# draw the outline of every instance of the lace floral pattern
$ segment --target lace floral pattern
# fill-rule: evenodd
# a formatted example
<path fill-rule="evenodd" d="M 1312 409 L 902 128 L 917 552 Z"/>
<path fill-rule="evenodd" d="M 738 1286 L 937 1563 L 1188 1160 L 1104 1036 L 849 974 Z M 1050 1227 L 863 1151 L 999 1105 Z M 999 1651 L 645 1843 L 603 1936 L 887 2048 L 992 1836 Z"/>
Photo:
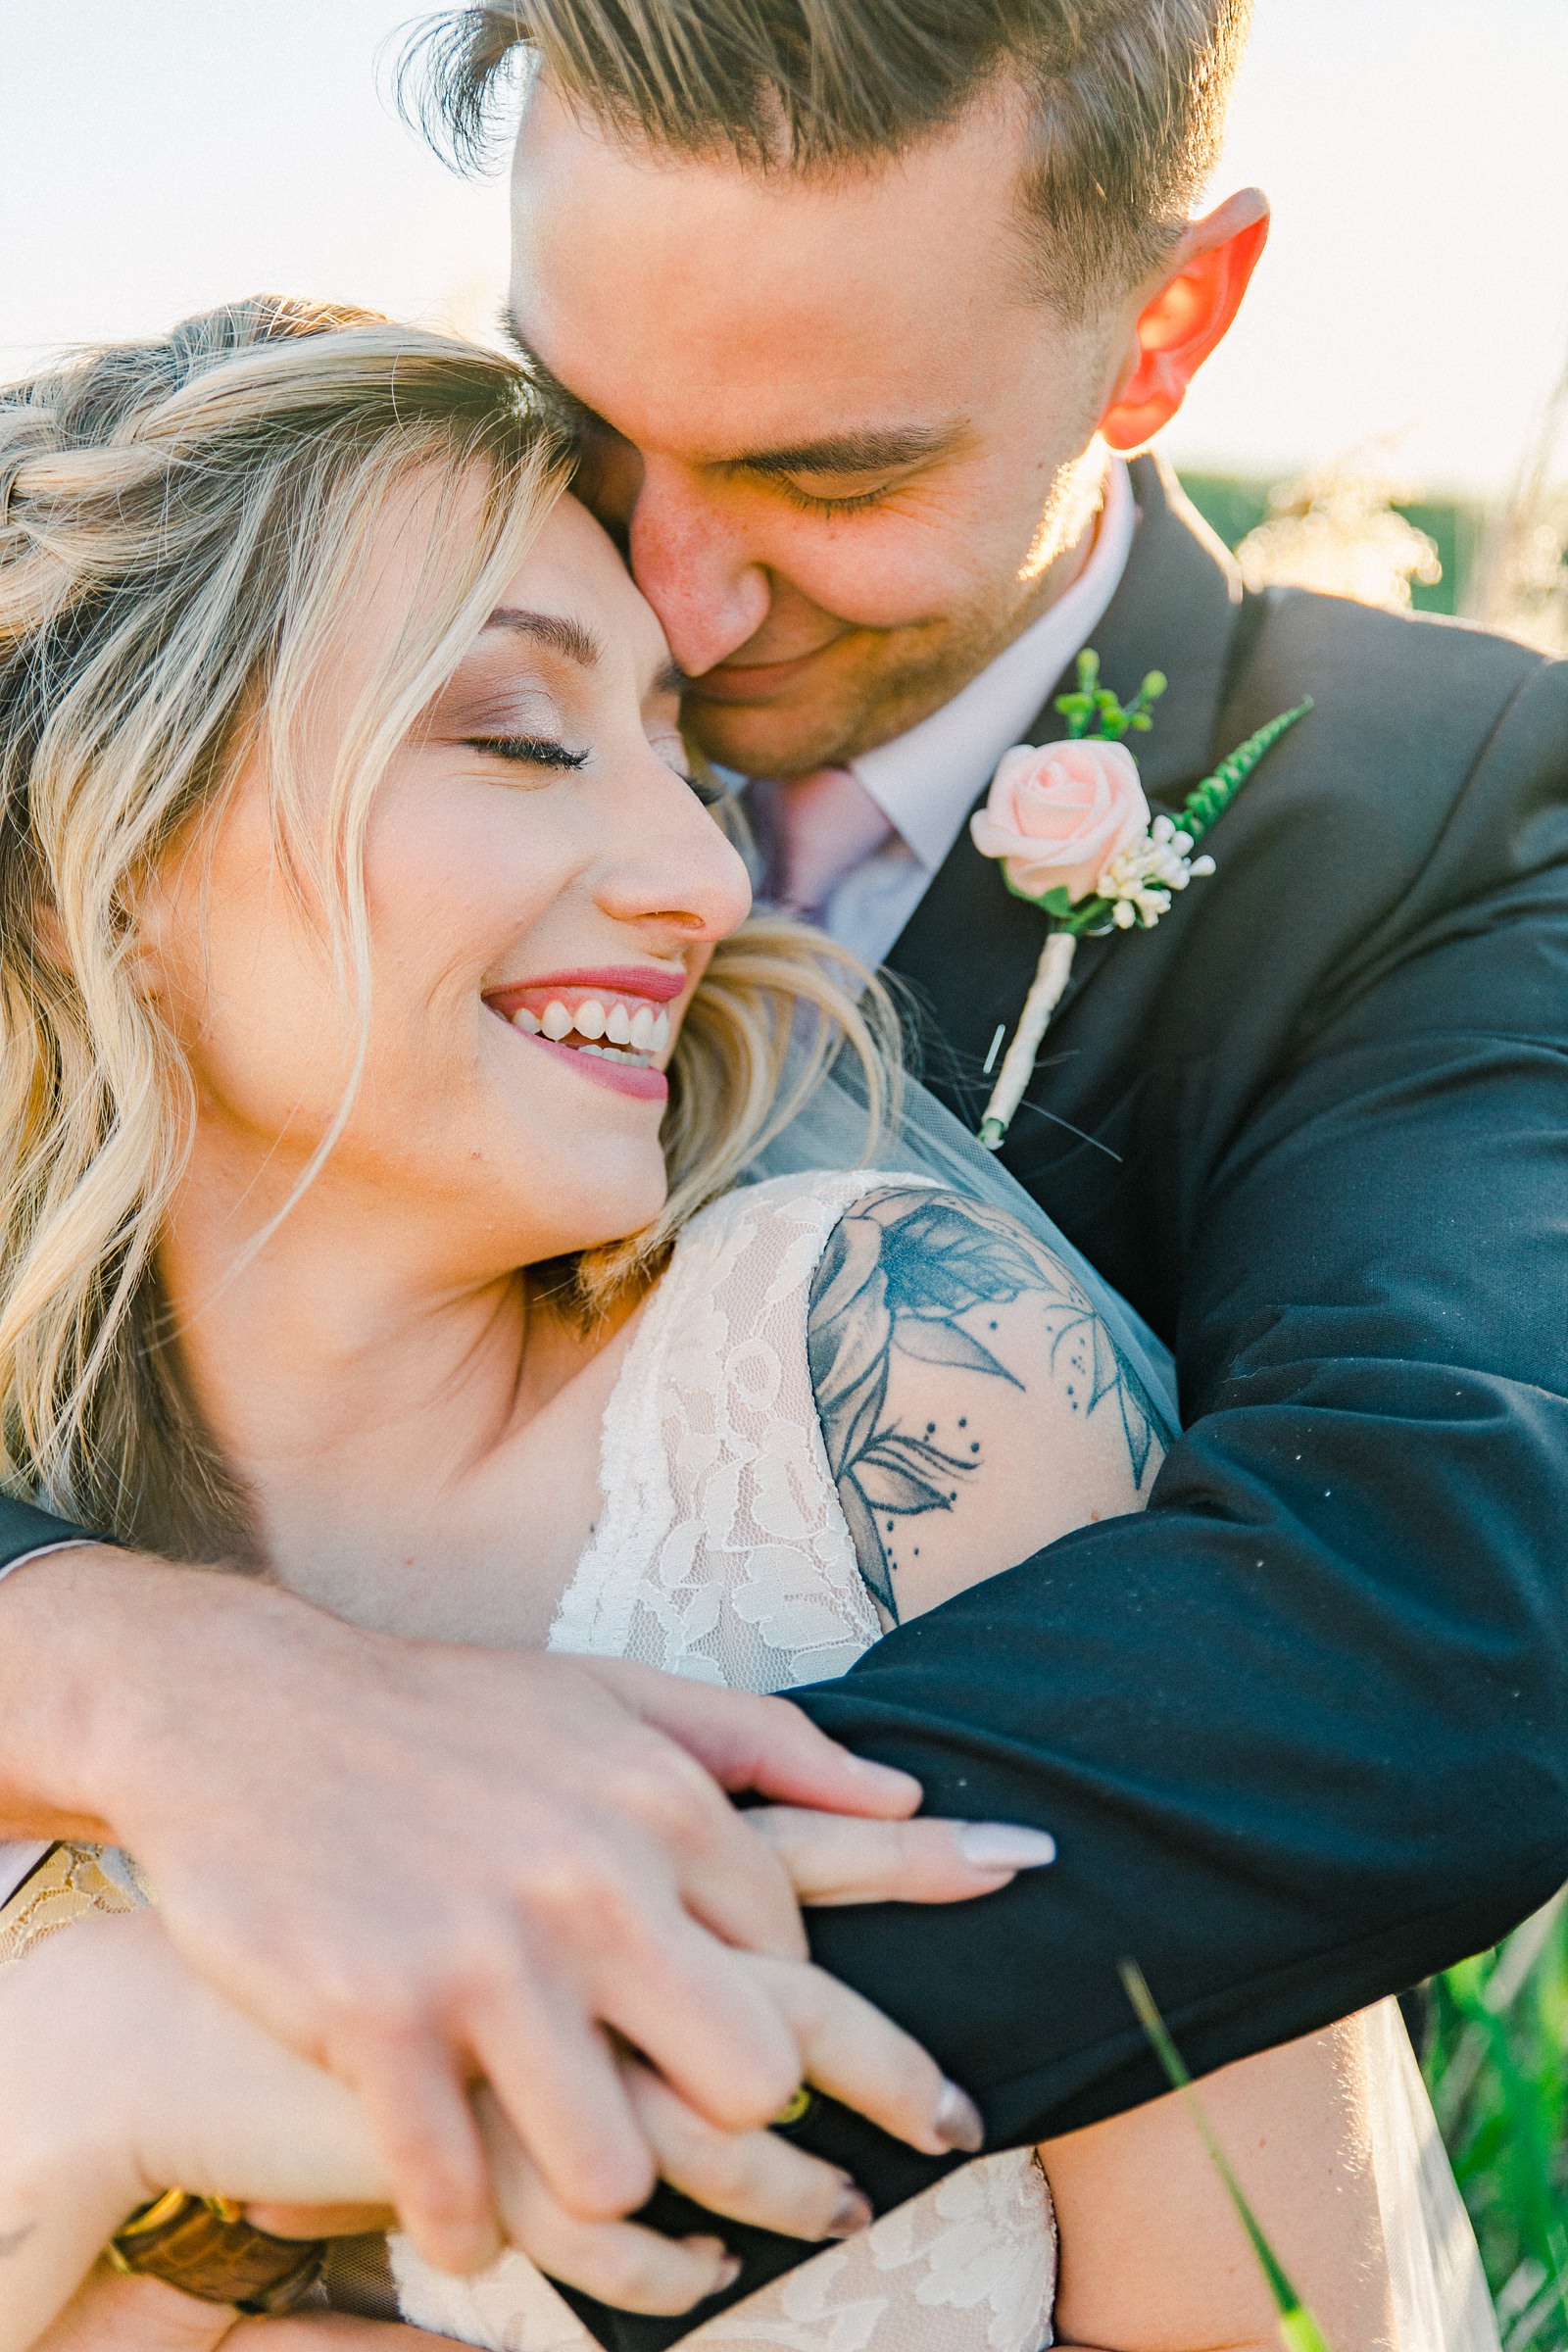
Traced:
<path fill-rule="evenodd" d="M 919 1186 L 928 1179 L 864 1172 L 782 1177 L 727 1196 L 693 1220 L 645 1314 L 604 1417 L 600 1518 L 553 1624 L 549 1646 L 581 1654 L 620 1655 L 711 1683 L 770 1692 L 842 1674 L 881 1633 L 829 1470 L 807 1364 L 807 1315 L 812 1275 L 833 1228 L 852 1204 L 889 1184 Z M 773 2347 L 775 2352 L 1035 2352 L 1051 2342 L 1056 2237 L 1048 2184 L 1027 2151 L 980 2159 L 692 2331 L 692 2347 Z M 595 2340 L 526 2259 L 511 2253 L 476 2280 L 457 2280 L 429 2271 L 406 2239 L 393 2238 L 392 2261 L 407 2321 L 494 2352 L 596 2352 Z"/>
<path fill-rule="evenodd" d="M 811 1278 L 828 1237 L 847 1207 L 884 1180 L 862 1174 L 778 1180 L 728 1196 L 693 1221 L 649 1310 L 605 1414 L 601 1468 L 602 1513 L 551 1630 L 552 1648 L 626 1656 L 700 1680 L 767 1692 L 843 1673 L 879 1635 L 881 1623 L 863 1584 L 828 1468 L 807 1363 L 806 1315 Z"/>

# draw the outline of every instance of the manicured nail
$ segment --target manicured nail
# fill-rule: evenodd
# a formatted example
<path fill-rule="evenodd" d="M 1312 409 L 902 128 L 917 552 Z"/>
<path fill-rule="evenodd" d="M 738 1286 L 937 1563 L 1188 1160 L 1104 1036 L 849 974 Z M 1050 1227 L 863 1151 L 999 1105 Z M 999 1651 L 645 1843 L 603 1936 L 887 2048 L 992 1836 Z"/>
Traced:
<path fill-rule="evenodd" d="M 826 2238 L 839 2239 L 848 2238 L 870 2225 L 874 2217 L 874 2209 L 865 2194 L 854 2182 L 846 2182 L 824 2234 Z"/>
<path fill-rule="evenodd" d="M 979 2110 L 957 2084 L 948 2081 L 944 2087 L 933 2122 L 934 2133 L 945 2148 L 971 2154 L 978 2153 L 985 2143 L 985 2127 Z"/>
<path fill-rule="evenodd" d="M 964 1861 L 979 1869 L 1028 1870 L 1052 1863 L 1056 1857 L 1056 1843 L 1051 1834 L 1023 1826 L 995 1823 L 970 1823 L 959 1826 L 956 1840 Z"/>
<path fill-rule="evenodd" d="M 921 1791 L 921 1784 L 911 1775 L 899 1768 L 861 1757 L 848 1750 L 845 1759 L 848 1769 L 857 1776 L 874 1780 L 879 1785 L 899 1784 L 904 1788 L 917 1792 Z"/>

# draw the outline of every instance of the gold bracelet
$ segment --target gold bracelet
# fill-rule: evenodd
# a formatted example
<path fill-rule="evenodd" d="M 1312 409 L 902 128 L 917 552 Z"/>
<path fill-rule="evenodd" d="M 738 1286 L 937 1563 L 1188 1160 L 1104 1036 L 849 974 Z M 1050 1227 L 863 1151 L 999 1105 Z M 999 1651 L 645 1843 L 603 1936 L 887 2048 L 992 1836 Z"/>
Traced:
<path fill-rule="evenodd" d="M 116 2234 L 107 2250 L 109 2261 L 122 2273 L 157 2277 L 198 2300 L 235 2307 L 248 2315 L 276 2316 L 298 2308 L 316 2286 L 328 2252 L 326 2240 L 293 2241 L 273 2237 L 250 2226 L 239 2207 L 221 2199 L 197 2197 L 173 2188 L 142 2208 Z M 14 1965 L 45 1938 L 96 1914 L 132 1912 L 147 1905 L 152 1895 L 129 1857 L 112 1848 L 62 1841 L 51 1848 L 0 1909 L 0 1973 Z"/>
<path fill-rule="evenodd" d="M 246 2221 L 240 2207 L 224 2199 L 195 2196 L 173 2188 L 136 2212 L 115 2235 L 106 2251 L 111 2264 L 123 2274 L 158 2278 L 197 2300 L 234 2307 L 248 2316 L 278 2316 L 299 2308 L 318 2283 L 327 2251 L 326 2240 L 285 2240 L 262 2231 Z"/>

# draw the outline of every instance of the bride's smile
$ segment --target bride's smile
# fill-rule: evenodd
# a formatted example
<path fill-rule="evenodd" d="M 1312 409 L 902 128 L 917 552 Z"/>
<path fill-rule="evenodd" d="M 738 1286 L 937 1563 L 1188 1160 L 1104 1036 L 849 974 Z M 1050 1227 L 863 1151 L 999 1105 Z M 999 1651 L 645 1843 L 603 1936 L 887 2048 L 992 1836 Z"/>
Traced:
<path fill-rule="evenodd" d="M 342 1128 L 263 1257 L 270 1284 L 295 1237 L 372 1192 L 384 1220 L 392 1198 L 405 1273 L 421 1264 L 437 1286 L 480 1280 L 634 1232 L 660 1210 L 666 1185 L 659 1129 L 668 1091 L 662 1068 L 713 942 L 736 929 L 751 904 L 745 868 L 687 780 L 674 676 L 659 627 L 598 525 L 573 501 L 560 501 L 474 644 L 394 750 L 368 808 L 364 852 L 368 956 L 361 988 L 334 931 L 330 880 L 279 856 L 267 762 L 253 757 L 226 799 L 169 861 L 142 909 L 143 966 L 189 1060 L 199 1102 L 194 1160 L 173 1224 L 175 1263 L 197 1200 L 204 1233 L 223 1236 L 236 1258 L 293 1196 L 339 1120 Z M 365 578 L 320 661 L 300 724 L 296 778 L 305 829 L 325 830 L 360 707 L 421 588 L 433 520 L 416 493 L 399 500 L 373 541 Z"/>
<path fill-rule="evenodd" d="M 751 904 L 747 872 L 688 779 L 673 674 L 660 628 L 599 526 L 571 499 L 559 500 L 472 644 L 393 745 L 364 815 L 364 927 L 359 959 L 322 840 L 387 666 L 433 594 L 434 500 L 416 484 L 389 504 L 284 741 L 298 828 L 280 786 L 278 723 L 158 867 L 139 906 L 137 976 L 186 1059 L 196 1100 L 190 1157 L 161 1238 L 159 1268 L 187 1378 L 254 1511 L 253 1544 L 274 1575 L 331 1607 L 419 1631 L 542 1640 L 552 1599 L 593 1523 L 595 1425 L 641 1293 L 634 1287 L 590 1325 L 559 1312 L 519 1270 L 636 1234 L 664 1205 L 666 1064 L 714 943 L 741 924 Z M 537 1577 L 490 1579 L 507 1551 L 518 1478 L 533 1497 Z M 331 1504 L 362 1484 L 386 1499 L 385 1520 Z M 424 1472 L 414 1511 L 396 1466 L 414 1443 Z M 475 1548 L 452 1541 L 466 1509 L 478 1511 Z"/>

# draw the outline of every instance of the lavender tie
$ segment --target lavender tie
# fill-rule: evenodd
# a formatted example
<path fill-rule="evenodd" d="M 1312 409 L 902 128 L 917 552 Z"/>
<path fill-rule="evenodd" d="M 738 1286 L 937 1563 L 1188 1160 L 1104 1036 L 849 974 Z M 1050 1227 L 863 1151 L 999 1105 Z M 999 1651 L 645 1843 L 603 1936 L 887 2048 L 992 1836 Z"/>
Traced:
<path fill-rule="evenodd" d="M 764 895 L 777 905 L 806 919 L 819 920 L 839 882 L 893 836 L 895 828 L 875 800 L 849 769 L 825 766 L 793 779 L 754 786 L 752 797 L 761 817 L 768 857 Z"/>

